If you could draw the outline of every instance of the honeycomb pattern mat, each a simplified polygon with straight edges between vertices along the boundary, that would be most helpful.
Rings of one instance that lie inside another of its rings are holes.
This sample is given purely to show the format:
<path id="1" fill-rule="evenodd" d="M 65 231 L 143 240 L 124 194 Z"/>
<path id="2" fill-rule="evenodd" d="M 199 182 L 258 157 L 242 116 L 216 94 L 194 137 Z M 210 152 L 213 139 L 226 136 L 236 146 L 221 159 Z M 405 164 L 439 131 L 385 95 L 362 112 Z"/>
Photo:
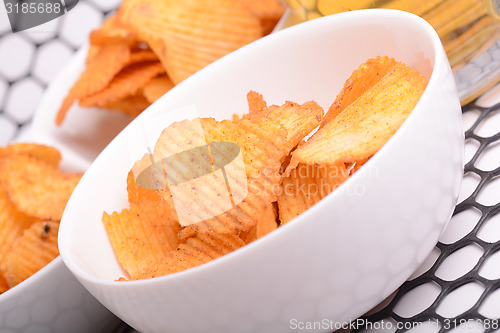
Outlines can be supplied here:
<path id="1" fill-rule="evenodd" d="M 81 0 L 73 9 L 64 15 L 46 23 L 28 30 L 15 33 L 12 33 L 5 7 L 0 2 L 0 145 L 5 145 L 23 131 L 28 130 L 31 120 L 44 91 L 48 85 L 66 65 L 78 48 L 87 41 L 90 31 L 100 25 L 106 15 L 115 10 L 121 1 L 117 0 Z"/>

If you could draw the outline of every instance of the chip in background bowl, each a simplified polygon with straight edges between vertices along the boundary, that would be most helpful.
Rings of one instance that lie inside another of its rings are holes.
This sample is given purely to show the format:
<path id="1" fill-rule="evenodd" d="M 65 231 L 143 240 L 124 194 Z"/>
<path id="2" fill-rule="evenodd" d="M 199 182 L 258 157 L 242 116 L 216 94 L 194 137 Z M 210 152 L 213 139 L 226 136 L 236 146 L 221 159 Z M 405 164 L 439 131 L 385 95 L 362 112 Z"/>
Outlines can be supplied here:
<path id="1" fill-rule="evenodd" d="M 88 292 L 67 269 L 58 253 L 57 239 L 58 221 L 48 221 L 25 214 L 12 202 L 8 192 L 0 181 L 0 297 L 0 330 L 7 332 L 44 332 L 65 333 L 69 332 L 82 333 L 93 332 L 106 333 L 121 325 L 121 321 L 111 313 Z M 19 142 L 0 148 L 0 164 L 6 166 L 5 162 L 15 162 L 9 166 L 15 168 L 21 173 L 11 185 L 10 191 L 26 191 L 18 198 L 36 202 L 39 195 L 49 200 L 66 201 L 67 195 L 63 198 L 58 198 L 49 192 L 61 193 L 57 187 L 62 179 L 56 178 L 68 176 L 68 172 L 80 173 L 82 169 L 78 160 L 73 160 L 71 154 L 62 153 L 55 147 L 34 143 L 32 137 L 26 134 L 22 137 L 23 143 Z M 40 212 L 41 207 L 43 212 L 48 208 L 55 208 L 55 215 L 51 212 L 51 217 L 58 218 L 62 213 L 61 208 L 54 204 L 48 203 L 44 205 L 27 204 L 28 212 Z M 30 184 L 26 186 L 14 186 L 14 182 L 18 185 L 23 176 Z M 11 177 L 2 167 L 0 178 Z M 63 168 L 63 172 L 59 173 L 58 167 Z M 29 172 L 31 177 L 25 177 Z M 50 178 L 50 183 L 45 181 Z"/>

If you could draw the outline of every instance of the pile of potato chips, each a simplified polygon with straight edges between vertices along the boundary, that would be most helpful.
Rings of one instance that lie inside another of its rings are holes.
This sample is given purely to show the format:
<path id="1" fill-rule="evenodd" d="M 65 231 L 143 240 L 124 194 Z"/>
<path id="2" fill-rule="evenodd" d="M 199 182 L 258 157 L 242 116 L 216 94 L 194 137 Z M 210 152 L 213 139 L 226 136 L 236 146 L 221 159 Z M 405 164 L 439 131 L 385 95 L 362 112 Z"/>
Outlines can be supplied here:
<path id="1" fill-rule="evenodd" d="M 29 143 L 17 143 L 4 147 L 0 147 L 0 293 L 4 292 L 25 280 L 58 256 L 57 238 L 59 223 L 68 199 L 82 174 L 63 173 L 59 170 L 58 166 L 62 156 L 57 149 L 44 145 Z"/>
<path id="2" fill-rule="evenodd" d="M 55 120 L 57 125 L 61 125 L 68 111 L 76 100 L 83 107 L 97 107 L 119 110 L 134 117 L 178 83 L 212 62 L 237 49 L 270 33 L 284 12 L 284 7 L 280 0 L 192 0 L 188 1 L 170 0 L 124 0 L 117 12 L 106 19 L 102 26 L 91 33 L 85 69 L 73 86 L 62 103 Z"/>
<path id="3" fill-rule="evenodd" d="M 129 208 L 109 214 L 104 211 L 103 222 L 117 257 L 127 275 L 118 280 L 133 280 L 151 278 L 181 271 L 211 261 L 245 245 L 289 222 L 333 191 L 384 145 L 400 126 L 415 106 L 428 83 L 420 74 L 407 66 L 388 57 L 378 57 L 369 60 L 352 73 L 326 114 L 318 104 L 312 101 L 301 105 L 293 102 L 268 106 L 260 94 L 252 91 L 248 93 L 249 112 L 232 120 L 217 121 L 211 118 L 201 118 L 173 123 L 162 132 L 152 153 L 137 161 L 128 174 L 127 185 Z M 219 156 L 230 153 L 228 146 L 216 143 L 232 143 L 240 147 L 245 169 L 244 182 L 232 177 L 238 171 L 231 167 L 226 167 L 224 180 L 215 176 L 203 184 L 192 182 L 194 175 L 205 174 L 222 169 Z M 165 157 L 174 155 L 180 146 L 187 151 L 197 149 L 202 141 L 207 145 L 206 153 L 184 157 L 186 163 L 173 163 L 167 167 Z M 190 212 L 180 212 L 176 202 L 180 197 L 193 203 Z M 195 223 L 183 223 L 183 215 L 198 217 L 211 216 Z M 225 196 L 229 192 L 232 206 L 225 210 Z M 197 140 L 196 126 L 203 128 L 202 140 Z M 148 185 L 142 178 L 145 170 L 150 177 Z M 240 200 L 235 200 L 244 187 L 246 195 Z M 179 191 L 177 184 L 186 183 L 190 184 Z M 215 216 L 210 212 L 223 211 Z M 158 168 L 155 161 L 162 161 Z"/>

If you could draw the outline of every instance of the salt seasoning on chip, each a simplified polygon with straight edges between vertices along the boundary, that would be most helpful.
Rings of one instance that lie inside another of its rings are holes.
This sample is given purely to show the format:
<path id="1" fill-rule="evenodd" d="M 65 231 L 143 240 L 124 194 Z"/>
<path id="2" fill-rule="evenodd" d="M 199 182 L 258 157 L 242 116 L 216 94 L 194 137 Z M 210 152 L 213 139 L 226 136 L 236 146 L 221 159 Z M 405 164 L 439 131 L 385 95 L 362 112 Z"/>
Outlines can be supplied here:
<path id="1" fill-rule="evenodd" d="M 25 231 L 16 244 L 13 245 L 11 250 L 5 258 L 0 267 L 10 287 L 17 285 L 35 273 L 46 265 L 59 255 L 57 239 L 58 233 L 59 223 L 55 222 L 38 222 L 33 224 Z"/>
<path id="2" fill-rule="evenodd" d="M 423 76 L 406 65 L 401 63 L 396 63 L 384 77 L 362 94 L 344 109 L 331 121 L 318 130 L 308 141 L 298 147 L 293 153 L 289 169 L 294 168 L 300 163 L 327 165 L 334 165 L 340 163 L 350 163 L 368 158 L 378 151 L 397 130 L 413 109 L 425 89 L 427 82 Z"/>
<path id="3" fill-rule="evenodd" d="M 179 242 L 177 238 L 177 234 L 179 227 L 178 223 L 169 223 L 169 219 L 154 218 L 148 217 L 139 211 L 137 206 L 134 206 L 129 209 L 125 209 L 120 212 L 114 212 L 111 214 L 103 213 L 103 222 L 118 259 L 124 269 L 131 278 L 160 265 L 166 260 L 166 255 L 172 250 L 176 248 Z M 154 208 L 154 205 L 147 205 L 144 202 L 144 209 L 149 209 Z"/>
<path id="4" fill-rule="evenodd" d="M 376 56 L 378 57 L 369 59 L 358 67 L 345 82 L 342 89 L 338 94 L 328 111 L 322 122 L 321 128 L 330 122 L 349 105 L 382 79 L 391 69 L 396 63 L 395 59 L 385 56 Z"/>
<path id="5" fill-rule="evenodd" d="M 245 245 L 244 241 L 236 235 L 229 233 L 217 233 L 209 231 L 198 233 L 189 238 L 183 243 L 181 243 L 177 249 L 169 252 L 167 260 L 149 270 L 146 270 L 137 275 L 132 277 L 132 279 L 145 279 L 174 273 L 198 266 L 218 258 L 235 250 Z"/>

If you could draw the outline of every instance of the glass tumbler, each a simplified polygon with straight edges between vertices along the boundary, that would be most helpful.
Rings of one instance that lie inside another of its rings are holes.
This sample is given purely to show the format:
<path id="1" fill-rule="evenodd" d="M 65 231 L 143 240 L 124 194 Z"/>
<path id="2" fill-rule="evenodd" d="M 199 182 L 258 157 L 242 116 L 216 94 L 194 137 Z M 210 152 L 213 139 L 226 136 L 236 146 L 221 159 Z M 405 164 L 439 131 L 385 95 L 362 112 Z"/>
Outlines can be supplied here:
<path id="1" fill-rule="evenodd" d="M 462 104 L 469 102 L 500 81 L 500 0 L 358 0 L 285 0 L 288 7 L 280 27 L 285 27 L 326 15 L 347 11 L 369 8 L 386 8 L 402 10 L 416 14 L 428 21 L 435 29 L 440 37 L 455 75 L 457 86 Z"/>

